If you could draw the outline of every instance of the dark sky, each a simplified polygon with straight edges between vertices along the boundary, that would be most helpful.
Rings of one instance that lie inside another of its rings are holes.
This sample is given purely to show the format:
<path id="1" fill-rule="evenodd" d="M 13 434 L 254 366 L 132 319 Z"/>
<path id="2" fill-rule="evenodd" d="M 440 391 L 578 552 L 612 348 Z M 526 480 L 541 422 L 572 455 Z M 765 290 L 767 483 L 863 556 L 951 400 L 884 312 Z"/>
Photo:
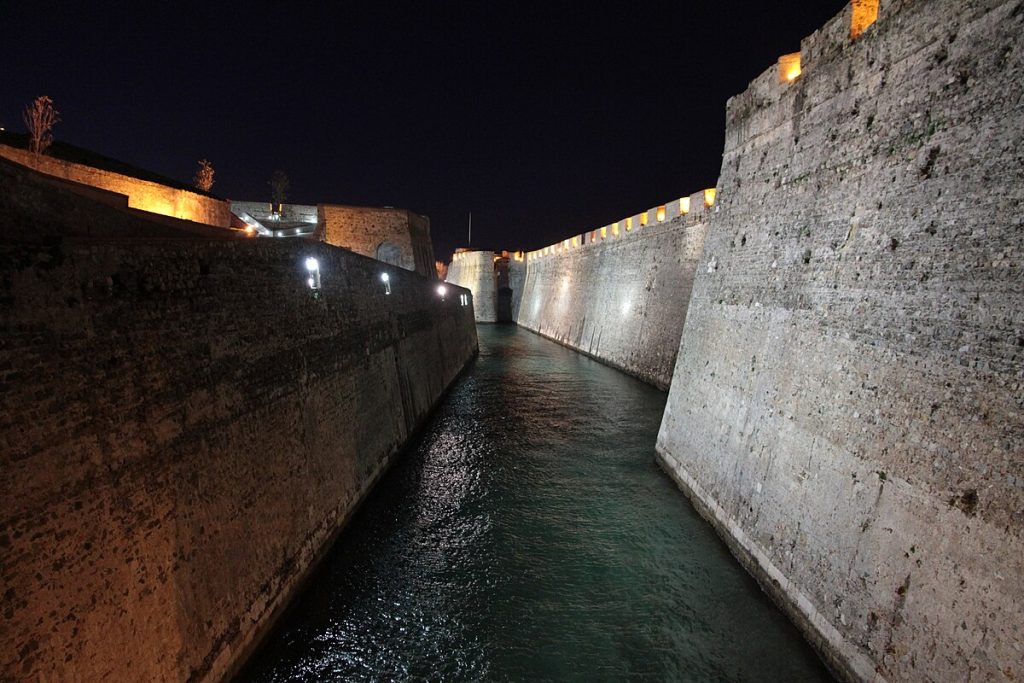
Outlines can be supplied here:
<path id="1" fill-rule="evenodd" d="M 210 158 L 216 169 L 215 193 L 228 198 L 269 201 L 268 177 L 279 167 L 291 177 L 290 202 L 402 206 L 430 216 L 439 258 L 465 242 L 466 213 L 473 210 L 473 246 L 511 249 L 539 247 L 715 184 L 722 151 L 725 101 L 844 6 L 842 0 L 673 2 L 397 2 L 245 3 L 232 7 L 214 2 L 56 3 L 0 0 L 0 126 L 21 132 L 21 109 L 38 94 L 51 95 L 62 115 L 56 138 L 182 180 L 191 179 L 198 158 Z"/>

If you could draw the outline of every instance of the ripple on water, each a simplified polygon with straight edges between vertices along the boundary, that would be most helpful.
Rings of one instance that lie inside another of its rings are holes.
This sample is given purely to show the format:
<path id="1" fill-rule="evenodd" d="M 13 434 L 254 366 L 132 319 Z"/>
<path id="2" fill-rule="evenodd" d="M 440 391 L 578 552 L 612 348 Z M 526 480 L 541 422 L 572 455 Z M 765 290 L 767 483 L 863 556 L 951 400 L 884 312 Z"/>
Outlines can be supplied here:
<path id="1" fill-rule="evenodd" d="M 666 394 L 533 334 L 508 326 L 481 326 L 481 357 L 453 388 L 424 431 L 368 498 L 301 596 L 240 678 L 257 681 L 410 680 L 647 680 L 798 681 L 828 680 L 828 675 L 796 631 L 767 600 L 654 462 L 653 449 Z"/>

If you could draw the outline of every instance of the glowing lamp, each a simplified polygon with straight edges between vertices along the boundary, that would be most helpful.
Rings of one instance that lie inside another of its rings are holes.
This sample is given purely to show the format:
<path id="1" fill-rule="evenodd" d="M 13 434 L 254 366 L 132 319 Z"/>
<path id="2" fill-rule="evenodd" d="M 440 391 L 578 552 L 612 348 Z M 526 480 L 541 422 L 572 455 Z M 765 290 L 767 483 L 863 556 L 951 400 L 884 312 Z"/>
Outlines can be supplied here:
<path id="1" fill-rule="evenodd" d="M 855 39 L 859 37 L 863 32 L 877 20 L 879 5 L 879 0 L 851 0 L 851 15 L 850 38 Z"/>
<path id="2" fill-rule="evenodd" d="M 446 295 L 447 289 L 444 285 L 439 285 L 436 290 L 439 296 L 443 297 L 442 298 Z"/>
<path id="3" fill-rule="evenodd" d="M 657 206 L 657 212 L 656 216 L 658 222 L 663 222 L 666 218 L 666 210 L 665 206 Z"/>
<path id="4" fill-rule="evenodd" d="M 785 83 L 792 82 L 801 75 L 801 71 L 800 52 L 795 52 L 780 57 L 778 61 L 779 69 L 779 78 L 780 82 Z"/>
<path id="5" fill-rule="evenodd" d="M 313 257 L 308 257 L 305 262 L 305 266 L 308 271 L 312 272 L 318 270 L 319 268 L 318 260 Z"/>
<path id="6" fill-rule="evenodd" d="M 685 197 L 680 199 L 680 214 L 688 214 L 690 210 L 690 197 Z"/>
<path id="7" fill-rule="evenodd" d="M 710 207 L 714 205 L 716 197 L 716 188 L 710 188 L 703 191 L 704 198 L 704 202 L 705 206 Z"/>
<path id="8" fill-rule="evenodd" d="M 382 282 L 386 283 L 389 282 L 389 276 L 387 272 L 381 274 L 381 278 Z"/>

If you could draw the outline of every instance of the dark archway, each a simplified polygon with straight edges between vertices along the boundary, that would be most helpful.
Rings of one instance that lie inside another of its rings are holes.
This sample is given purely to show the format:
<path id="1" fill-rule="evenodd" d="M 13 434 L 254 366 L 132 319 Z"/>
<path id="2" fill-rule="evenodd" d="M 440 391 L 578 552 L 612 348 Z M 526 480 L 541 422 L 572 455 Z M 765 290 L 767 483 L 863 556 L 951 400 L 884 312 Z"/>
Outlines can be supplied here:
<path id="1" fill-rule="evenodd" d="M 376 256 L 377 260 L 393 265 L 401 267 L 402 259 L 402 255 L 401 248 L 397 245 L 389 241 L 385 241 L 378 245 L 376 252 Z"/>
<path id="2" fill-rule="evenodd" d="M 497 302 L 496 318 L 497 322 L 512 322 L 512 289 L 508 287 L 499 287 L 497 294 Z"/>

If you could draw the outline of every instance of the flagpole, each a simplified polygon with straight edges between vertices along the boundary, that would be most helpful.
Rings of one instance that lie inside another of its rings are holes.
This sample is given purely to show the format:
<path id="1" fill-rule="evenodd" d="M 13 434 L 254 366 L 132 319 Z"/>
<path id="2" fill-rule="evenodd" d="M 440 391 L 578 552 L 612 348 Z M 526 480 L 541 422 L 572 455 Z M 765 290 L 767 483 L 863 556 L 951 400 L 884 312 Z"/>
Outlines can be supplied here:
<path id="1" fill-rule="evenodd" d="M 472 222 L 472 213 L 470 210 L 469 214 L 468 229 L 467 247 L 471 246 Z"/>

